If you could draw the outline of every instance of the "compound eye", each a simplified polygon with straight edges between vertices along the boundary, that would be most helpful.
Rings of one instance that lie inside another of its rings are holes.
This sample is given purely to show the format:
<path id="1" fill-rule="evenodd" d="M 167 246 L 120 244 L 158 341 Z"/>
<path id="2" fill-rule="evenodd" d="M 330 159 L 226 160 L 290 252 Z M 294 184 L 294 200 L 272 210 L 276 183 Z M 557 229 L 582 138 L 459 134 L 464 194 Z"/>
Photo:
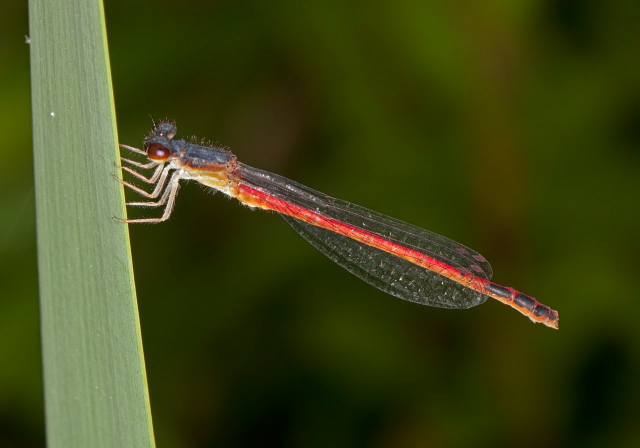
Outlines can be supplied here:
<path id="1" fill-rule="evenodd" d="M 171 155 L 171 151 L 164 146 L 158 143 L 152 143 L 147 149 L 147 154 L 149 158 L 153 161 L 161 163 L 167 161 Z"/>

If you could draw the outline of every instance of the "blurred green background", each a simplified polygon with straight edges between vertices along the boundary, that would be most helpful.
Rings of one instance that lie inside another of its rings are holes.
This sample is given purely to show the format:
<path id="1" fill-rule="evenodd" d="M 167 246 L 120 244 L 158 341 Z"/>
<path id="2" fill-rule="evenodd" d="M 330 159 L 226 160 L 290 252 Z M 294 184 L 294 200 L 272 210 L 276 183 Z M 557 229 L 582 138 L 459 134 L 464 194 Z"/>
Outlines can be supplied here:
<path id="1" fill-rule="evenodd" d="M 535 324 L 494 300 L 466 312 L 429 308 L 392 298 L 355 278 L 317 252 L 274 214 L 253 212 L 191 183 L 183 186 L 172 219 L 163 225 L 130 227 L 152 410 L 159 447 L 435 447 L 640 446 L 640 296 L 635 278 L 640 254 L 640 3 L 567 0 L 529 1 L 258 1 L 136 0 L 105 4 L 120 141 L 139 147 L 154 118 L 173 118 L 181 135 L 198 135 L 228 146 L 247 164 L 282 174 L 316 189 L 448 236 L 483 253 L 493 264 L 496 282 L 513 286 L 560 311 L 560 332 Z M 33 192 L 26 2 L 5 2 L 0 20 L 0 117 L 4 128 L 0 162 L 0 276 L 0 447 L 44 446 Z M 149 210 L 133 210 L 132 216 L 153 215 Z"/>

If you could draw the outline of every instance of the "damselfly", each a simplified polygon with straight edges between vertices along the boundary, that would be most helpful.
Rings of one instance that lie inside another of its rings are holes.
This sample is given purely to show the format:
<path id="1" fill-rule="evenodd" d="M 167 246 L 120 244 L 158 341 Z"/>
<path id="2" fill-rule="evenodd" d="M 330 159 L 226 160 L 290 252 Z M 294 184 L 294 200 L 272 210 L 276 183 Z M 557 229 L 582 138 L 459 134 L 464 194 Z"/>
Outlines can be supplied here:
<path id="1" fill-rule="evenodd" d="M 124 149 L 148 156 L 148 164 L 122 158 L 122 162 L 139 169 L 154 169 L 153 175 L 147 177 L 129 166 L 120 167 L 142 181 L 156 186 L 151 193 L 117 177 L 121 183 L 151 200 L 147 202 L 132 202 L 127 205 L 165 208 L 160 218 L 130 219 L 113 218 L 127 223 L 158 223 L 167 220 L 171 215 L 181 179 L 192 179 L 232 197 L 247 206 L 278 212 L 298 233 L 329 258 L 366 282 L 385 292 L 402 299 L 430 306 L 454 309 L 465 309 L 484 303 L 489 296 L 514 308 L 535 322 L 540 322 L 552 328 L 558 329 L 558 313 L 530 296 L 490 281 L 493 273 L 489 262 L 480 254 L 450 239 L 345 201 L 333 198 L 276 174 L 250 167 L 238 161 L 235 155 L 225 149 L 174 139 L 177 129 L 175 123 L 163 121 L 156 124 L 144 143 L 144 150 L 121 144 Z"/>

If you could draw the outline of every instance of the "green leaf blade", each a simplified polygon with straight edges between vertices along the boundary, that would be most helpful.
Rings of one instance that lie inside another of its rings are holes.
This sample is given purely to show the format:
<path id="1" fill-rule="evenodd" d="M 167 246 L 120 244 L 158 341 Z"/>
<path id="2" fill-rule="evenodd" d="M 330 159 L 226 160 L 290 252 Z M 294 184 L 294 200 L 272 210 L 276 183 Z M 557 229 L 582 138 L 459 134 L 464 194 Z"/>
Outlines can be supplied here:
<path id="1" fill-rule="evenodd" d="M 30 22 L 33 120 L 39 275 L 46 417 L 48 445 L 52 447 L 138 447 L 154 445 L 149 403 L 127 228 L 110 217 L 125 215 L 123 190 L 111 175 L 117 171 L 113 164 L 118 160 L 117 139 L 102 2 L 65 0 L 54 2 L 31 0 L 30 5 Z"/>

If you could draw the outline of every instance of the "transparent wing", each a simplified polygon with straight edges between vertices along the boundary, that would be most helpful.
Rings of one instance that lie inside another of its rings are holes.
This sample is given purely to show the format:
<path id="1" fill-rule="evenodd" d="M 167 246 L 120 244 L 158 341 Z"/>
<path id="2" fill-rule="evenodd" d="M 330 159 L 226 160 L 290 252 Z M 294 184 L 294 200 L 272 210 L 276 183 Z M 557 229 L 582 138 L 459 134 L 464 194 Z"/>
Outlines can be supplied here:
<path id="1" fill-rule="evenodd" d="M 488 297 L 437 273 L 381 250 L 332 231 L 306 223 L 286 214 L 281 215 L 293 229 L 329 258 L 359 278 L 381 290 L 402 299 L 422 304 L 445 308 L 469 308 L 483 303 Z M 240 164 L 236 172 L 243 183 L 283 200 L 378 235 L 396 244 L 421 252 L 466 274 L 471 274 L 489 280 L 493 274 L 490 264 L 482 255 L 448 238 L 351 203 L 331 197 L 278 175 Z"/>

